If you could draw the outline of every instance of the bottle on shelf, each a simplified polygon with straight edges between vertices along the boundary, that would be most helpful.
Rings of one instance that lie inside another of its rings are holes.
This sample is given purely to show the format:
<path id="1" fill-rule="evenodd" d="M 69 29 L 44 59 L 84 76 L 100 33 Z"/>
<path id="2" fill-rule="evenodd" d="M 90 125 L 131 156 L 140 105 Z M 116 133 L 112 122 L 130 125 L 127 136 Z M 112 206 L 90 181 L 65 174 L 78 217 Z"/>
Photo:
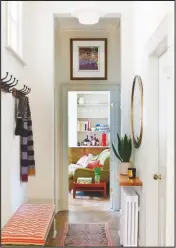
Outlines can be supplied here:
<path id="1" fill-rule="evenodd" d="M 91 136 L 91 146 L 93 146 L 93 140 L 94 142 L 93 137 L 93 136 Z"/>
<path id="2" fill-rule="evenodd" d="M 87 135 L 84 141 L 84 145 L 86 146 L 90 146 L 91 142 L 88 138 L 88 135 Z"/>
<path id="3" fill-rule="evenodd" d="M 92 141 L 92 145 L 95 146 L 96 146 L 96 135 L 95 133 Z"/>
<path id="4" fill-rule="evenodd" d="M 86 145 L 87 147 L 87 138 L 85 138 L 83 143 L 85 147 Z"/>
<path id="5" fill-rule="evenodd" d="M 107 146 L 107 137 L 106 133 L 103 133 L 102 136 L 102 146 Z"/>
<path id="6" fill-rule="evenodd" d="M 96 142 L 96 146 L 99 146 L 100 145 L 99 140 L 97 137 Z"/>
<path id="7" fill-rule="evenodd" d="M 90 146 L 91 146 L 91 139 L 90 141 L 87 135 L 87 145 Z"/>

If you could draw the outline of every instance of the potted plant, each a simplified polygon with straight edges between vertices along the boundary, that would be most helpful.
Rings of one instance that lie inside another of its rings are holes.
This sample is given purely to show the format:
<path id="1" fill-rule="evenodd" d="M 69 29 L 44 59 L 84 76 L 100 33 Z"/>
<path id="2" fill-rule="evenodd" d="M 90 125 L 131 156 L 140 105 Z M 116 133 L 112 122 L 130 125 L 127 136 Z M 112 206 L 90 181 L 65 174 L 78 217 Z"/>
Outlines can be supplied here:
<path id="1" fill-rule="evenodd" d="M 119 135 L 120 134 L 117 134 L 118 142 L 118 153 L 116 150 L 113 143 L 112 146 L 113 150 L 117 158 L 121 161 L 120 166 L 120 174 L 123 175 L 128 175 L 128 168 L 131 167 L 130 160 L 131 155 L 132 151 L 132 142 L 130 137 L 128 137 L 125 133 L 124 137 L 120 138 Z"/>

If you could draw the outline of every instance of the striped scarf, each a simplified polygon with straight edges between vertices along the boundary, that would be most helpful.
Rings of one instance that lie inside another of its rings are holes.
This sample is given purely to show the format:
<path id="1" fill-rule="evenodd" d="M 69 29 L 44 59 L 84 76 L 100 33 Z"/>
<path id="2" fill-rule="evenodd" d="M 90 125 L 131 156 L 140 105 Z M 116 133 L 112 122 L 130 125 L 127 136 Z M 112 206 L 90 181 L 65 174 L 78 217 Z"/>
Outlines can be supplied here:
<path id="1" fill-rule="evenodd" d="M 23 132 L 23 136 L 21 136 L 21 177 L 21 181 L 24 182 L 28 182 L 28 176 L 32 176 L 35 175 L 35 169 L 34 150 L 33 136 L 32 125 L 31 114 L 30 110 L 29 101 L 28 97 L 25 97 L 25 99 L 27 106 L 27 110 L 22 116 L 23 123 L 23 127 L 26 131 L 27 132 Z"/>

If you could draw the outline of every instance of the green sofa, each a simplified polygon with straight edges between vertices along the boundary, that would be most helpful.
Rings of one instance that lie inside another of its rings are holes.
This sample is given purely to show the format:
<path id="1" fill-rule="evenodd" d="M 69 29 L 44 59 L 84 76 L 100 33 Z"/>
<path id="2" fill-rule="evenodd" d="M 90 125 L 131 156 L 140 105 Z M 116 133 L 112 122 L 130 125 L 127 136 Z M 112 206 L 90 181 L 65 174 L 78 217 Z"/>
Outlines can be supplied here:
<path id="1" fill-rule="evenodd" d="M 69 179 L 69 191 L 71 191 L 73 186 L 73 182 L 76 182 L 78 177 L 90 177 L 94 178 L 94 171 L 90 169 L 86 168 L 78 168 L 73 172 L 74 171 L 69 171 L 69 175 L 67 176 L 69 176 L 68 181 Z M 104 166 L 102 171 L 101 172 L 101 180 L 104 181 L 109 182 L 109 177 L 110 173 L 109 170 L 110 158 L 107 158 L 104 163 Z"/>

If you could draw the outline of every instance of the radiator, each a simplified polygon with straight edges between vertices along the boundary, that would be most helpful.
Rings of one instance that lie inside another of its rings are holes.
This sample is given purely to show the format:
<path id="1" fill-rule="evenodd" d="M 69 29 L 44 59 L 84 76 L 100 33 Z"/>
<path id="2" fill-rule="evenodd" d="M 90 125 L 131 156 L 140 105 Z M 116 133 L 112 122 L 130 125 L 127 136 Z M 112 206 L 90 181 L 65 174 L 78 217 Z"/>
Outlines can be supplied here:
<path id="1" fill-rule="evenodd" d="M 120 244 L 124 246 L 137 246 L 138 236 L 138 196 L 134 190 L 135 189 L 133 189 L 129 187 L 121 187 L 121 209 L 120 228 L 120 234 L 119 232 L 120 238 Z"/>

